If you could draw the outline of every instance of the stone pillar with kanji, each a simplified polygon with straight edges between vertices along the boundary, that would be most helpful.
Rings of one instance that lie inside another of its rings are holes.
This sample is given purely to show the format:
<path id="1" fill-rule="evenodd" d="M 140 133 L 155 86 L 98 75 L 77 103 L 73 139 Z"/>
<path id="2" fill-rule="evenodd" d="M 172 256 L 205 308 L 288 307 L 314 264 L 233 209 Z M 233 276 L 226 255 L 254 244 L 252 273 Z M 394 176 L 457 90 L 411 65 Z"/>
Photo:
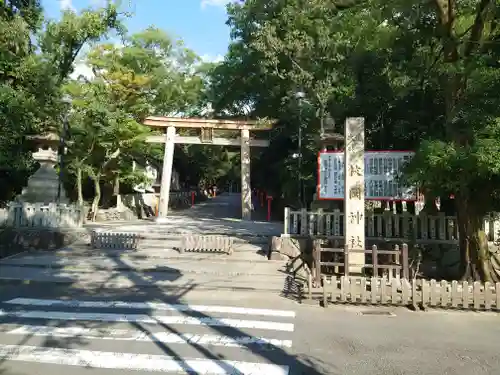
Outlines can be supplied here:
<path id="1" fill-rule="evenodd" d="M 349 250 L 349 274 L 362 274 L 365 263 L 365 254 L 361 251 L 366 248 L 365 239 L 365 226 L 364 209 L 365 205 L 364 172 L 364 118 L 347 118 L 345 125 L 345 148 L 344 169 L 345 182 L 344 217 L 345 243 Z"/>

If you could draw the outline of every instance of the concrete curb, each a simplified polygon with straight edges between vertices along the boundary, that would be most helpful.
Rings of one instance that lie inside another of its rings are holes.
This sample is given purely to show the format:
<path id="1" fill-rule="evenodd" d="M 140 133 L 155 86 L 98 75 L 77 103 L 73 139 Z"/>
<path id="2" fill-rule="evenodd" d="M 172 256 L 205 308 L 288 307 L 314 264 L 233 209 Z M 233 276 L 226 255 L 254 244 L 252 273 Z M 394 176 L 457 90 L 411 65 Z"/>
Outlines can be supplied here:
<path id="1" fill-rule="evenodd" d="M 234 276 L 250 276 L 272 278 L 282 278 L 285 274 L 270 274 L 262 273 L 230 272 L 212 272 L 191 270 L 181 271 L 172 268 L 166 269 L 170 266 L 150 267 L 146 267 L 140 268 L 128 266 L 118 266 L 114 267 L 98 266 L 92 266 L 92 268 L 76 267 L 68 265 L 63 265 L 59 264 L 53 265 L 33 265 L 21 264 L 19 265 L 15 264 L 9 265 L 3 264 L 4 266 L 21 267 L 19 268 L 49 269 L 67 271 L 72 271 L 80 273 L 93 273 L 93 271 L 109 271 L 114 272 L 127 271 L 144 273 L 149 272 L 154 272 L 170 274 L 176 274 L 180 273 L 194 275 L 213 275 L 233 277 Z"/>
<path id="2" fill-rule="evenodd" d="M 182 232 L 174 231 L 164 232 L 162 235 L 158 236 L 147 234 L 135 231 L 120 231 L 111 229 L 107 229 L 103 228 L 105 229 L 99 230 L 99 233 L 127 233 L 134 234 L 138 235 L 140 240 L 177 240 L 180 236 L 196 234 L 230 236 L 235 237 L 235 243 L 237 239 L 253 238 L 258 239 L 268 239 L 275 236 L 279 237 L 282 234 L 269 233 L 271 234 L 242 234 L 236 231 L 234 232 L 225 232 L 223 231 L 219 232 L 215 231 L 198 233 L 188 232 Z"/>
<path id="3" fill-rule="evenodd" d="M 26 254 L 30 252 L 30 250 L 26 250 L 16 253 L 10 255 L 2 258 L 0 258 L 0 266 L 2 261 L 10 259 L 17 257 L 17 256 L 21 256 Z"/>
<path id="4" fill-rule="evenodd" d="M 216 263 L 222 262 L 233 263 L 247 263 L 251 264 L 270 263 L 277 263 L 284 262 L 284 260 L 269 260 L 266 254 L 261 254 L 262 258 L 261 260 L 238 259 L 233 256 L 241 251 L 236 250 L 232 257 L 222 258 L 225 254 L 216 254 L 221 257 L 219 258 L 214 257 L 207 253 L 200 254 L 199 256 L 193 256 L 192 253 L 186 256 L 172 255 L 174 256 L 168 255 L 163 256 L 157 255 L 147 255 L 136 252 L 128 252 L 112 254 L 105 252 L 88 251 L 83 252 L 54 253 L 39 251 L 41 252 L 29 252 L 28 255 L 53 255 L 58 257 L 81 258 L 92 256 L 106 257 L 111 259 L 118 258 L 145 259 L 171 261 L 202 261 Z M 0 259 L 0 266 L 18 265 L 16 264 L 9 264 L 8 262 L 4 263 Z"/>
<path id="5" fill-rule="evenodd" d="M 140 285 L 124 285 L 109 283 L 101 283 L 81 282 L 69 280 L 41 280 L 19 279 L 0 277 L 0 286 L 39 285 L 49 285 L 68 286 L 87 290 L 94 289 L 126 289 L 128 290 L 136 288 L 143 289 L 155 289 L 168 292 L 178 292 L 185 293 L 187 288 L 193 291 L 227 291 L 256 293 L 261 292 L 283 293 L 283 288 L 262 288 L 240 287 L 217 286 L 209 287 L 196 284 L 193 288 L 192 285 L 166 286 L 161 286 L 152 284 Z"/>

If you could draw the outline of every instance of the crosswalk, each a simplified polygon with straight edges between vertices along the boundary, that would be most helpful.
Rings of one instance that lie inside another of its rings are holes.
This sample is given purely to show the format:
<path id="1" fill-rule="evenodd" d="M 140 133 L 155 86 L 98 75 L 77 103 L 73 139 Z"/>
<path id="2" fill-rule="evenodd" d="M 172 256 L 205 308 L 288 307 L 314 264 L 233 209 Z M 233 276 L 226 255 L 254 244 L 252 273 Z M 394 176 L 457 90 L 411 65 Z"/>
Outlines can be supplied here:
<path id="1" fill-rule="evenodd" d="M 147 302 L 17 298 L 2 302 L 0 306 L 0 359 L 6 364 L 31 363 L 111 370 L 135 370 L 139 372 L 162 372 L 179 374 L 232 375 L 288 375 L 290 371 L 286 353 L 292 346 L 295 312 L 288 310 L 263 309 L 229 306 L 172 304 L 157 301 Z"/>

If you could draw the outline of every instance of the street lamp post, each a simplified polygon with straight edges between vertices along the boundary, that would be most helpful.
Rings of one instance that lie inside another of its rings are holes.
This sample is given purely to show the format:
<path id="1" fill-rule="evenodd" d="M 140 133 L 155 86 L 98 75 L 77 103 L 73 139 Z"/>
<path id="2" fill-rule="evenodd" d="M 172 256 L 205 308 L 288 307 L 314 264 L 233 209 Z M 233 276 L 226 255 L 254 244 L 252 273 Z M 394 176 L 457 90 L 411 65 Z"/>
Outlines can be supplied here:
<path id="1" fill-rule="evenodd" d="M 297 92 L 295 96 L 298 100 L 299 104 L 299 115 L 298 138 L 298 186 L 299 199 L 301 208 L 304 208 L 304 188 L 302 170 L 302 160 L 303 156 L 302 149 L 302 106 L 305 96 L 305 92 Z"/>

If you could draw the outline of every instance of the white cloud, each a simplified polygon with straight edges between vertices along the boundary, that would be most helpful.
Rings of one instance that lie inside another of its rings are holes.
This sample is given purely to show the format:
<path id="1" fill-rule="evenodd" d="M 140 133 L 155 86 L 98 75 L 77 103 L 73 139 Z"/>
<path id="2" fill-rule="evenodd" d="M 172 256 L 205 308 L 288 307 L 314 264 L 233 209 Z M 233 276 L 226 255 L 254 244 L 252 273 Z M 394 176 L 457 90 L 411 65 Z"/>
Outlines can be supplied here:
<path id="1" fill-rule="evenodd" d="M 75 9 L 72 3 L 72 0 L 59 0 L 61 10 L 72 10 L 74 11 Z"/>
<path id="2" fill-rule="evenodd" d="M 219 7 L 224 7 L 232 1 L 230 0 L 202 0 L 201 3 L 201 8 L 203 9 L 210 6 Z"/>
<path id="3" fill-rule="evenodd" d="M 219 54 L 218 55 L 214 55 L 204 54 L 205 55 L 201 55 L 200 57 L 203 62 L 209 62 L 218 63 L 223 61 L 224 60 L 224 56 Z"/>
<path id="4" fill-rule="evenodd" d="M 74 65 L 74 70 L 70 77 L 70 78 L 77 81 L 81 77 L 85 79 L 90 80 L 94 78 L 94 74 L 92 70 L 86 63 L 84 58 L 80 58 L 75 61 L 73 67 Z M 214 63 L 219 63 L 224 60 L 224 56 L 220 54 L 213 55 L 209 54 L 204 54 L 200 56 L 201 62 Z M 118 48 L 123 47 L 123 43 L 118 42 L 114 44 Z M 86 55 L 83 51 L 81 55 Z M 176 61 L 171 61 L 175 65 Z"/>
<path id="5" fill-rule="evenodd" d="M 74 70 L 70 77 L 72 79 L 76 80 L 80 78 L 81 77 L 85 78 L 89 80 L 93 78 L 94 76 L 92 70 L 85 62 L 81 61 L 82 62 L 76 62 L 74 65 Z"/>

